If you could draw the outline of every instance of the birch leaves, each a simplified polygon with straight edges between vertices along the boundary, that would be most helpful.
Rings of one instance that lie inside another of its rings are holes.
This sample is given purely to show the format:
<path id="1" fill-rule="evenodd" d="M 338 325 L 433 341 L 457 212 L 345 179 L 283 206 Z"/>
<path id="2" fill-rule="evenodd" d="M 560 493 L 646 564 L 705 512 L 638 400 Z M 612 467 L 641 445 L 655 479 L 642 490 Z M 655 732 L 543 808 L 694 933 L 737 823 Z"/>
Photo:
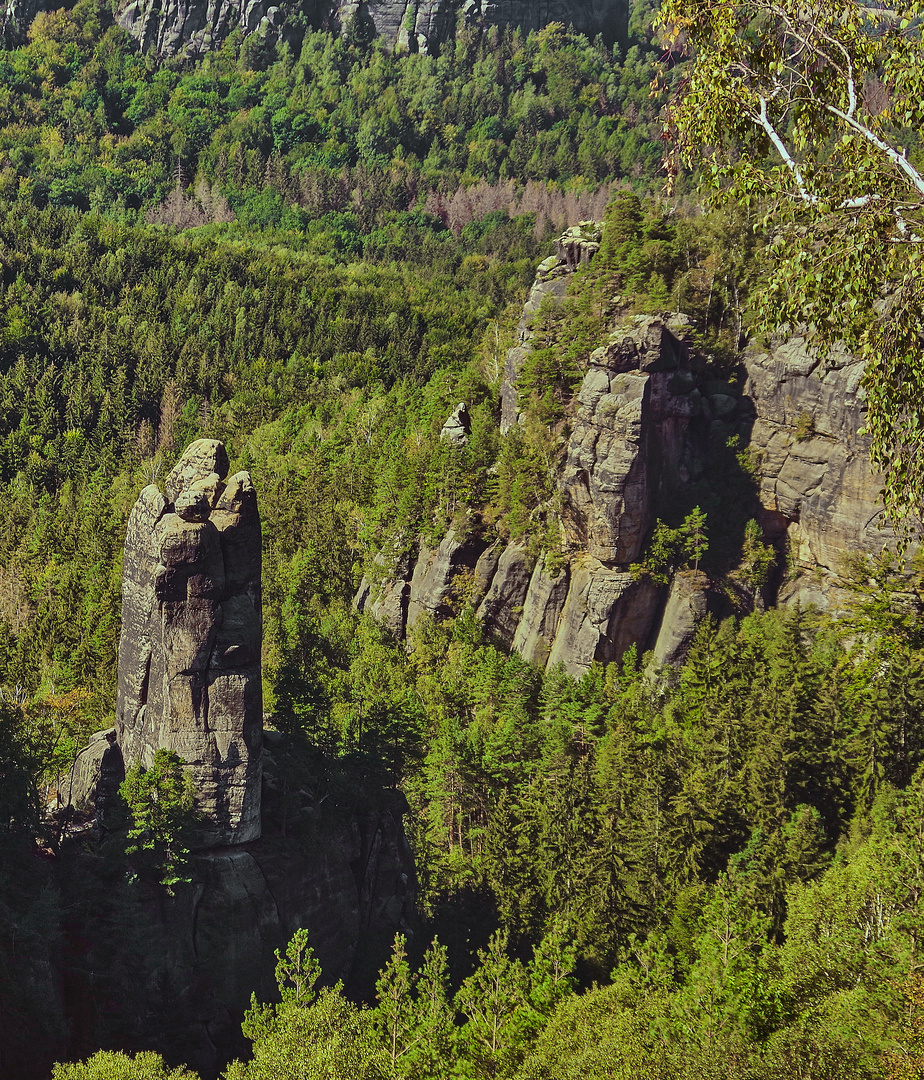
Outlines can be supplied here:
<path id="1" fill-rule="evenodd" d="M 839 341 L 866 360 L 867 425 L 873 463 L 886 474 L 885 502 L 894 519 L 919 520 L 924 502 L 924 366 L 921 361 L 924 301 L 922 250 L 924 243 L 924 174 L 917 148 L 924 115 L 924 45 L 920 36 L 924 2 L 860 6 L 851 0 L 664 0 L 658 21 L 672 55 L 687 52 L 694 56 L 667 111 L 667 128 L 684 162 L 699 164 L 705 181 L 723 197 L 742 203 L 769 232 L 770 270 L 757 308 L 757 323 L 764 331 L 804 323 L 824 355 Z"/>

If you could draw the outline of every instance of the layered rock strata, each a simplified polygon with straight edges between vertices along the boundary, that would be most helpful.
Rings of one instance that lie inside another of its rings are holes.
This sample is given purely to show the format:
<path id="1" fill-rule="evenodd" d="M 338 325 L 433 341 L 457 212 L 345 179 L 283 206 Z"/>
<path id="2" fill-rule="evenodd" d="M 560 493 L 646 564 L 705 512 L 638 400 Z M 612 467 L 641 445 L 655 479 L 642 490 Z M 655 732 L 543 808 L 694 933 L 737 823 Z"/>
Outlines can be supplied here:
<path id="1" fill-rule="evenodd" d="M 423 548 L 417 563 L 407 569 L 411 608 L 442 618 L 452 613 L 444 602 L 459 567 L 478 567 L 475 609 L 492 637 L 540 666 L 561 664 L 578 676 L 596 661 L 617 660 L 632 643 L 660 665 L 681 662 L 703 617 L 732 610 L 728 594 L 700 573 L 682 572 L 665 588 L 630 573 L 630 565 L 642 555 L 655 519 L 704 480 L 720 488 L 727 478 L 706 473 L 715 448 L 736 440 L 748 457 L 747 499 L 768 543 L 777 547 L 777 578 L 759 595 L 744 587 L 741 601 L 754 604 L 800 602 L 836 612 L 847 603 L 842 578 L 845 560 L 894 547 L 895 535 L 882 519 L 881 478 L 871 471 L 863 426 L 862 364 L 846 354 L 819 359 L 801 337 L 775 343 L 771 351 L 753 349 L 745 354 L 734 380 L 712 378 L 686 344 L 690 320 L 674 317 L 639 316 L 628 320 L 592 355 L 578 393 L 570 438 L 558 476 L 564 556 L 553 574 L 541 557 L 532 566 L 521 548 L 485 548 L 483 539 L 460 544 L 451 534 L 436 552 Z M 520 341 L 509 353 L 502 395 L 501 431 L 507 432 L 520 418 L 516 379 L 530 345 L 529 321 L 546 296 L 563 297 L 570 271 L 556 256 L 542 268 L 520 325 Z M 392 585 L 386 582 L 377 595 L 386 598 Z"/>
<path id="2" fill-rule="evenodd" d="M 822 608 L 836 610 L 845 603 L 841 577 L 845 561 L 858 554 L 875 555 L 896 544 L 896 535 L 884 517 L 880 495 L 884 479 L 870 469 L 868 440 L 859 433 L 864 421 L 861 361 L 843 352 L 823 358 L 814 353 L 801 336 L 777 343 L 771 352 L 754 349 L 746 353 L 742 409 L 752 420 L 750 446 L 759 479 L 763 529 L 773 537 L 786 536 L 791 575 L 780 589 L 782 602 L 813 603 Z"/>
<path id="3" fill-rule="evenodd" d="M 708 437 L 709 425 L 703 395 L 696 389 L 695 362 L 682 338 L 687 322 L 638 316 L 593 354 L 578 399 L 578 407 L 559 483 L 565 544 L 573 552 L 568 564 L 554 573 L 540 560 L 529 559 L 524 548 L 512 544 L 501 551 L 477 537 L 463 542 L 451 531 L 437 549 L 421 547 L 407 585 L 407 617 L 397 636 L 410 629 L 424 612 L 437 619 L 449 617 L 468 601 L 495 641 L 542 665 L 560 664 L 577 676 L 596 662 L 617 660 L 632 644 L 646 645 L 657 623 L 663 591 L 648 578 L 630 573 L 630 564 L 638 558 L 653 523 L 656 506 L 698 474 L 693 443 Z M 402 586 L 397 578 L 372 587 L 365 582 L 356 597 L 356 607 L 376 614 Z M 513 349 L 503 399 L 508 431 L 520 413 L 515 393 L 519 356 Z M 527 305 L 534 312 L 551 285 L 563 292 L 567 277 L 542 275 Z"/>
<path id="4" fill-rule="evenodd" d="M 256 494 L 248 472 L 240 472 L 228 478 L 228 457 L 222 444 L 215 440 L 198 440 L 188 448 L 166 480 L 164 494 L 153 484 L 143 490 L 130 517 L 125 546 L 116 728 L 126 765 L 138 761 L 149 768 L 158 749 L 169 748 L 183 759 L 193 777 L 203 823 L 200 840 L 203 846 L 246 842 L 259 836 L 262 738 L 261 631 L 261 529 Z"/>
<path id="5" fill-rule="evenodd" d="M 627 37 L 628 0 L 466 0 L 461 4 L 456 0 L 309 0 L 299 3 L 274 3 L 268 0 L 131 0 L 116 13 L 119 24 L 141 42 L 142 49 L 164 56 L 180 53 L 198 54 L 216 47 L 233 31 L 278 36 L 295 33 L 306 18 L 315 27 L 327 26 L 344 31 L 355 21 L 365 25 L 370 36 L 376 36 L 392 48 L 424 53 L 433 52 L 452 38 L 460 17 L 466 24 L 516 26 L 529 32 L 556 21 L 593 37 L 601 33 L 609 42 Z M 17 0 L 20 5 L 34 4 L 36 0 Z"/>

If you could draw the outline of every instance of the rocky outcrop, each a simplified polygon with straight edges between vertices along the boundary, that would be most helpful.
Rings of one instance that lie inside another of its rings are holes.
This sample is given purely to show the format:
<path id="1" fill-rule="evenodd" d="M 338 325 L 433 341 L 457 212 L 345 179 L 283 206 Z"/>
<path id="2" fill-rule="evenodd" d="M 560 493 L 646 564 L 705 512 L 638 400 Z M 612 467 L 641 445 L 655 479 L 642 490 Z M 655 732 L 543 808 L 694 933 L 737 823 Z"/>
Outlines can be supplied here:
<path id="1" fill-rule="evenodd" d="M 244 842 L 260 835 L 260 788 L 262 739 L 261 630 L 261 531 L 256 496 L 249 474 L 243 471 L 227 479 L 228 461 L 223 445 L 215 440 L 199 440 L 189 447 L 166 480 L 164 495 L 153 484 L 143 490 L 130 517 L 125 546 L 116 730 L 125 761 L 150 767 L 157 749 L 168 748 L 181 756 L 193 777 L 203 823 L 200 840 L 204 846 Z"/>
<path id="2" fill-rule="evenodd" d="M 368 36 L 377 36 L 390 47 L 416 52 L 434 52 L 453 37 L 459 17 L 469 24 L 515 26 L 535 31 L 553 22 L 560 22 L 592 37 L 601 34 L 610 41 L 627 37 L 628 0 L 466 0 L 461 6 L 457 0 L 309 0 L 299 3 L 264 0 L 131 0 L 116 13 L 119 24 L 141 42 L 142 49 L 165 57 L 181 52 L 196 55 L 216 47 L 236 29 L 245 35 L 259 33 L 273 37 L 295 35 L 305 18 L 315 27 L 328 26 L 343 32 L 355 22 L 365 26 Z M 24 5 L 23 28 L 28 25 Z"/>
<path id="3" fill-rule="evenodd" d="M 469 597 L 465 595 L 467 589 L 477 585 L 476 568 L 482 555 L 489 545 L 478 538 L 463 541 L 451 530 L 436 549 L 420 548 L 410 584 L 406 629 L 412 629 L 422 614 L 438 620 L 452 616 Z"/>
<path id="4" fill-rule="evenodd" d="M 554 577 L 539 566 L 532 568 L 522 547 L 509 545 L 498 558 L 473 539 L 462 546 L 450 532 L 436 551 L 422 547 L 411 580 L 407 627 L 424 611 L 439 620 L 454 613 L 446 601 L 460 567 L 479 566 L 476 580 L 491 578 L 476 613 L 490 635 L 505 647 L 513 647 L 537 664 L 561 664 L 579 676 L 595 662 L 617 660 L 631 644 L 646 645 L 659 613 L 661 590 L 649 579 L 630 572 L 630 564 L 639 557 L 661 501 L 698 474 L 692 443 L 708 435 L 707 405 L 694 373 L 697 364 L 681 337 L 688 324 L 681 318 L 671 321 L 645 316 L 632 319 L 593 354 L 577 400 L 578 407 L 559 483 L 563 540 L 572 554 L 570 565 Z M 510 426 L 517 419 L 516 377 L 529 341 L 528 320 L 546 295 L 562 296 L 569 271 L 556 261 L 558 276 L 540 276 L 526 307 L 523 344 L 510 352 L 502 401 Z M 465 599 L 456 585 L 456 608 Z M 484 564 L 474 562 L 483 552 Z"/>
<path id="5" fill-rule="evenodd" d="M 543 304 L 560 305 L 564 300 L 569 282 L 568 269 L 557 256 L 552 256 L 542 264 L 524 307 L 515 335 L 516 344 L 507 351 L 501 394 L 501 407 L 500 430 L 502 435 L 506 435 L 514 425 L 520 423 L 522 418 L 517 392 L 517 385 L 524 362 L 533 349 L 534 330 L 533 322 Z"/>
<path id="6" fill-rule="evenodd" d="M 471 421 L 466 402 L 461 402 L 446 421 L 441 430 L 441 438 L 457 448 L 461 448 L 467 445 L 469 435 L 471 428 Z"/>
<path id="7" fill-rule="evenodd" d="M 683 663 L 697 629 L 712 607 L 716 606 L 707 575 L 696 571 L 684 571 L 673 576 L 661 617 L 650 659 L 655 667 Z"/>
<path id="8" fill-rule="evenodd" d="M 582 264 L 589 263 L 599 250 L 602 237 L 602 226 L 598 223 L 590 221 L 581 221 L 578 226 L 570 227 L 555 243 L 556 256 L 560 264 L 564 264 L 568 269 L 573 270 Z"/>
<path id="9" fill-rule="evenodd" d="M 569 673 L 579 676 L 585 673 L 594 662 L 608 663 L 621 657 L 632 644 L 647 641 L 656 615 L 659 589 L 647 577 L 637 578 L 627 571 L 611 568 L 591 558 L 581 558 L 572 563 L 570 585 L 548 660 L 549 668 L 561 663 Z"/>
<path id="10" fill-rule="evenodd" d="M 534 569 L 523 605 L 523 612 L 516 629 L 512 646 L 523 658 L 543 668 L 546 664 L 558 632 L 559 620 L 568 594 L 569 576 L 567 564 L 554 575 L 545 568 L 544 561 L 540 560 Z"/>
<path id="11" fill-rule="evenodd" d="M 490 585 L 484 598 L 477 610 L 477 616 L 490 630 L 493 636 L 508 649 L 513 643 L 521 616 L 531 576 L 529 561 L 525 549 L 519 546 L 511 545 L 505 549 L 498 561 Z"/>
<path id="12" fill-rule="evenodd" d="M 630 645 L 652 651 L 656 666 L 681 662 L 704 615 L 749 610 L 777 602 L 810 604 L 836 611 L 846 603 L 841 577 L 845 559 L 894 546 L 895 534 L 882 522 L 881 478 L 871 472 L 863 424 L 862 365 L 846 353 L 819 358 L 801 337 L 775 342 L 771 350 L 750 349 L 736 370 L 723 377 L 690 347 L 692 323 L 685 315 L 628 317 L 590 357 L 570 415 L 570 436 L 557 472 L 558 496 L 542 509 L 557 516 L 561 547 L 553 556 L 563 569 L 553 577 L 540 558 L 528 580 L 523 549 L 509 546 L 497 562 L 497 546 L 484 551 L 475 608 L 489 635 L 541 666 L 561 664 L 578 676 L 594 662 L 618 659 Z M 749 516 L 758 521 L 762 542 L 776 548 L 776 574 L 770 582 L 756 581 L 743 563 L 721 586 L 697 571 L 683 570 L 664 588 L 630 567 L 642 557 L 657 517 L 679 526 L 678 507 L 691 508 L 705 497 L 710 498 L 719 522 L 706 524 L 710 532 L 731 522 L 741 535 Z M 507 357 L 501 393 L 501 435 L 523 420 L 517 382 L 534 342 L 533 320 L 544 304 L 562 304 L 575 268 L 595 255 L 601 234 L 584 222 L 561 237 L 554 254 L 541 265 Z M 452 606 L 445 603 L 458 546 L 451 533 L 436 552 L 421 549 L 410 591 L 435 618 L 449 617 Z"/>
<path id="13" fill-rule="evenodd" d="M 795 572 L 781 588 L 780 599 L 836 608 L 844 603 L 839 574 L 845 559 L 857 554 L 876 554 L 895 544 L 896 536 L 884 519 L 880 494 L 884 480 L 870 469 L 868 440 L 858 433 L 863 424 L 862 363 L 844 352 L 823 358 L 813 352 L 802 337 L 796 337 L 777 344 L 770 353 L 754 349 L 745 355 L 744 406 L 753 418 L 750 445 L 758 473 L 765 531 L 786 536 L 790 562 Z"/>

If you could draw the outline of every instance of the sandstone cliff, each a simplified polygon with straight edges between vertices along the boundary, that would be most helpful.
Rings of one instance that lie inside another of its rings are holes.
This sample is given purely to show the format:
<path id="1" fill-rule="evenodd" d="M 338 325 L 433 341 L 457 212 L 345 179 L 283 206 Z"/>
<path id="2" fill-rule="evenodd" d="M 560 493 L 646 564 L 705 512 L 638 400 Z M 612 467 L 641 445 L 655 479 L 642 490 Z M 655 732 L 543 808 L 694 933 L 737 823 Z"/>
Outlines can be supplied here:
<path id="1" fill-rule="evenodd" d="M 256 495 L 247 472 L 228 477 L 228 457 L 220 441 L 202 439 L 189 446 L 160 488 L 145 487 L 131 515 L 126 536 L 116 726 L 95 736 L 79 756 L 64 789 L 78 808 L 101 815 L 100 788 L 106 780 L 115 798 L 115 768 L 138 762 L 148 766 L 161 746 L 177 751 L 195 781 L 197 804 L 204 821 L 187 881 L 168 894 L 155 881 L 126 874 L 124 830 L 117 823 L 91 834 L 97 842 L 66 841 L 49 889 L 56 912 L 65 912 L 60 965 L 43 975 L 53 1006 L 54 1057 L 82 1058 L 103 1046 L 154 1048 L 172 1062 L 187 1062 L 206 1079 L 216 1077 L 230 1058 L 248 1053 L 239 1025 L 253 992 L 266 1001 L 274 992 L 274 955 L 298 928 L 307 928 L 328 982 L 343 979 L 352 990 L 368 996 L 397 931 L 414 936 L 415 868 L 402 825 L 405 801 L 361 768 L 326 760 L 293 738 L 262 728 L 261 661 L 261 530 Z M 44 1058 L 35 1075 L 48 1075 Z"/>
<path id="2" fill-rule="evenodd" d="M 578 676 L 595 661 L 617 660 L 630 645 L 652 651 L 656 664 L 680 661 L 699 622 L 709 611 L 720 615 L 733 611 L 732 594 L 744 605 L 797 602 L 837 611 L 846 601 L 841 580 L 845 559 L 858 553 L 877 554 L 895 539 L 882 523 L 881 478 L 872 473 L 862 429 L 861 364 L 847 354 L 819 359 L 800 337 L 774 343 L 771 350 L 749 349 L 730 377 L 720 377 L 688 346 L 689 319 L 675 315 L 627 317 L 591 356 L 573 405 L 569 438 L 557 472 L 562 545 L 553 570 L 518 546 L 504 548 L 487 535 L 461 542 L 450 532 L 435 552 L 421 546 L 416 559 L 405 556 L 400 584 L 394 577 L 357 595 L 357 606 L 378 615 L 400 587 L 404 601 L 389 608 L 389 627 L 400 636 L 424 610 L 439 619 L 450 615 L 458 574 L 478 568 L 477 614 L 494 640 L 542 666 L 560 664 Z M 720 493 L 710 526 L 713 541 L 733 546 L 749 516 L 759 522 L 763 541 L 776 549 L 777 575 L 757 594 L 733 574 L 724 582 L 711 582 L 703 573 L 683 572 L 667 586 L 629 569 L 642 555 L 656 518 L 699 500 L 702 491 Z M 504 435 L 523 418 L 516 385 L 532 339 L 531 320 L 547 297 L 561 303 L 582 257 L 560 246 L 558 255 L 542 263 L 507 358 L 501 396 L 500 429 Z"/>
<path id="3" fill-rule="evenodd" d="M 181 52 L 196 54 L 212 49 L 234 30 L 284 36 L 290 26 L 305 19 L 314 26 L 344 30 L 353 19 L 366 23 L 370 31 L 390 46 L 430 53 L 452 37 L 459 18 L 482 25 L 513 25 L 530 31 L 558 21 L 592 37 L 601 34 L 610 41 L 626 35 L 629 0 L 456 0 L 305 0 L 301 3 L 275 3 L 269 0 L 131 0 L 118 9 L 118 23 L 141 42 L 144 49 L 161 56 Z M 26 26 L 27 6 L 36 0 L 18 0 L 23 5 L 21 22 Z"/>
<path id="4" fill-rule="evenodd" d="M 198 440 L 188 448 L 166 480 L 164 495 L 154 484 L 143 490 L 129 520 L 123 568 L 123 599 L 116 723 L 118 741 L 127 765 L 137 761 L 149 768 L 157 748 L 173 749 L 187 764 L 196 785 L 198 807 L 204 818 L 201 845 L 239 843 L 259 837 L 262 736 L 261 633 L 261 531 L 256 495 L 248 473 L 240 472 L 227 479 L 228 459 L 223 445 L 215 440 Z"/>

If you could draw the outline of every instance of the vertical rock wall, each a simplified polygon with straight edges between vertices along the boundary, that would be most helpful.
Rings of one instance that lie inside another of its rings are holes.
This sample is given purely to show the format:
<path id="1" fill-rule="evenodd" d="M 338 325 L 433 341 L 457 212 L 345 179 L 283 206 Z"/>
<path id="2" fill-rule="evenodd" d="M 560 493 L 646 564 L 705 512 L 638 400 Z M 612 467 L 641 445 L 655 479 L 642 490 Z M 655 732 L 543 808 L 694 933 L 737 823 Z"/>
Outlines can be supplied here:
<path id="1" fill-rule="evenodd" d="M 261 633 L 261 531 L 256 496 L 249 474 L 242 471 L 227 479 L 228 459 L 223 445 L 215 440 L 198 440 L 188 448 L 166 480 L 164 495 L 153 484 L 142 491 L 130 518 L 126 540 L 123 575 L 123 615 L 119 654 L 117 731 L 125 760 L 150 766 L 159 747 L 172 749 L 186 762 L 195 781 L 198 807 L 205 818 L 200 842 L 205 846 L 245 842 L 259 836 L 262 738 Z"/>
<path id="2" fill-rule="evenodd" d="M 434 52 L 453 37 L 459 17 L 469 24 L 515 26 L 534 31 L 556 21 L 593 37 L 601 34 L 610 42 L 628 37 L 629 0 L 463 0 L 321 0 L 302 0 L 298 2 L 261 0 L 129 0 L 116 10 L 119 24 L 141 42 L 142 50 L 166 57 L 182 52 L 197 55 L 217 47 L 234 30 L 284 37 L 293 25 L 295 35 L 306 18 L 313 25 L 345 30 L 354 19 L 366 24 L 370 33 L 390 46 L 416 52 Z M 24 31 L 38 6 L 39 0 L 13 0 L 14 16 Z"/>
<path id="3" fill-rule="evenodd" d="M 686 346 L 692 321 L 678 314 L 629 318 L 591 356 L 576 398 L 567 450 L 557 476 L 563 546 L 556 573 L 515 545 L 501 551 L 478 538 L 460 543 L 451 532 L 435 552 L 422 547 L 416 563 L 402 567 L 402 582 L 378 585 L 366 609 L 377 615 L 397 586 L 409 596 L 407 626 L 424 611 L 439 619 L 453 613 L 445 601 L 455 574 L 474 565 L 477 586 L 473 606 L 492 638 L 540 666 L 562 664 L 575 676 L 595 662 L 617 660 L 630 645 L 652 650 L 656 664 L 680 662 L 700 621 L 708 614 L 731 610 L 727 593 L 742 589 L 732 574 L 724 591 L 698 571 L 679 572 L 667 588 L 633 576 L 629 566 L 641 557 L 657 515 L 666 517 L 677 500 L 689 506 L 695 486 L 705 483 L 715 491 L 736 478 L 716 474 L 714 447 L 736 445 L 748 453 L 745 500 L 763 532 L 763 541 L 778 548 L 778 580 L 764 586 L 760 595 L 742 594 L 742 603 L 798 602 L 836 611 L 846 603 L 841 577 L 845 560 L 859 554 L 878 554 L 897 539 L 882 518 L 881 477 L 872 473 L 863 425 L 862 363 L 844 353 L 819 358 L 799 336 L 746 352 L 733 382 L 708 375 L 705 362 Z M 516 384 L 532 345 L 532 321 L 543 303 L 563 303 L 576 265 L 585 257 L 561 242 L 559 253 L 541 264 L 506 361 L 501 395 L 500 430 L 503 437 L 523 418 Z M 391 617 L 388 624 L 400 637 L 406 628 Z M 734 455 L 725 455 L 722 468 L 736 469 Z"/>

